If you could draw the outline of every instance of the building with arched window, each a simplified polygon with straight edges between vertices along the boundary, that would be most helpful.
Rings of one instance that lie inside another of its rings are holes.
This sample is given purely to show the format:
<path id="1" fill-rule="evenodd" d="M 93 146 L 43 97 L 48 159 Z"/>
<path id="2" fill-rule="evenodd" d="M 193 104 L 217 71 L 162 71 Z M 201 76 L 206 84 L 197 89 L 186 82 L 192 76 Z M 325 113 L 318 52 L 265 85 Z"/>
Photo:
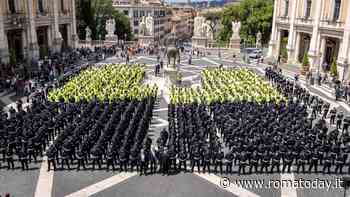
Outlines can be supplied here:
<path id="1" fill-rule="evenodd" d="M 75 7 L 75 0 L 0 0 L 0 62 L 9 62 L 10 56 L 15 58 L 19 61 L 30 60 L 45 56 L 50 52 L 60 51 L 62 48 L 75 47 L 77 42 L 76 30 Z"/>
<path id="2" fill-rule="evenodd" d="M 346 0 L 275 0 L 274 5 L 274 11 L 273 24 L 268 56 L 276 58 L 280 57 L 289 63 L 300 64 L 305 54 L 309 56 L 312 71 L 318 72 L 326 72 L 330 69 L 330 65 L 335 61 L 337 63 L 340 79 L 350 79 L 349 67 L 350 59 L 350 1 Z"/>

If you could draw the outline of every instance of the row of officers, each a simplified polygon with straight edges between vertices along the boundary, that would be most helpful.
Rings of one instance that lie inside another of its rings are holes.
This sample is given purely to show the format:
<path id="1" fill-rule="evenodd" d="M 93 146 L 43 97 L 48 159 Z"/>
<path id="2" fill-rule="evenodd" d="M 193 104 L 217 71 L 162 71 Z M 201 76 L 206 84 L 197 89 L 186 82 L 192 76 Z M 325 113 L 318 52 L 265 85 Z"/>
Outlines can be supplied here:
<path id="1" fill-rule="evenodd" d="M 293 171 L 297 173 L 316 173 L 320 172 L 327 173 L 343 173 L 344 166 L 348 167 L 346 173 L 350 173 L 350 163 L 347 162 L 348 157 L 348 153 L 341 151 L 337 153 L 333 152 L 323 152 L 318 150 L 302 151 L 301 153 L 294 151 L 289 151 L 284 154 L 267 152 L 254 151 L 253 153 L 244 151 L 234 153 L 230 152 L 226 154 L 222 152 L 202 151 L 192 151 L 192 155 L 182 151 L 177 154 L 172 150 L 168 150 L 165 148 L 161 151 L 155 151 L 142 149 L 139 155 L 130 154 L 130 157 L 125 157 L 126 154 L 122 157 L 112 154 L 105 155 L 102 157 L 96 157 L 84 154 L 80 152 L 73 158 L 61 157 L 48 157 L 48 170 L 57 170 L 57 163 L 63 169 L 71 169 L 72 165 L 75 166 L 76 170 L 87 169 L 88 164 L 94 170 L 96 165 L 100 169 L 108 169 L 116 170 L 116 166 L 122 171 L 137 170 L 145 174 L 149 172 L 153 173 L 158 172 L 168 174 L 171 170 L 180 171 L 187 171 L 189 167 L 192 172 L 196 170 L 199 172 L 208 172 L 233 173 L 234 166 L 238 167 L 238 174 L 253 173 L 272 173 L 276 172 L 289 173 Z M 32 156 L 22 150 L 17 159 L 11 154 L 4 154 L 0 160 L 0 168 L 5 166 L 9 169 L 15 169 L 15 161 L 19 161 L 23 170 L 29 170 L 29 165 L 32 161 Z"/>

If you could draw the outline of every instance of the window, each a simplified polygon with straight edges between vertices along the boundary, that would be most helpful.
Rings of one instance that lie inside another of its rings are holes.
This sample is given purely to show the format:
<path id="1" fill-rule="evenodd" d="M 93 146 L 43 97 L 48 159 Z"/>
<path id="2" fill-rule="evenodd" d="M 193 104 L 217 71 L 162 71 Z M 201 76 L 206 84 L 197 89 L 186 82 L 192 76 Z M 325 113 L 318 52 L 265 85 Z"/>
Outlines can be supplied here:
<path id="1" fill-rule="evenodd" d="M 138 29 L 134 29 L 134 34 L 138 34 Z"/>
<path id="2" fill-rule="evenodd" d="M 140 12 L 140 17 L 146 16 L 145 15 L 145 13 L 142 9 Z"/>
<path id="3" fill-rule="evenodd" d="M 312 1 L 310 0 L 306 0 L 306 5 L 305 18 L 308 19 L 309 18 L 311 13 L 311 9 Z"/>
<path id="4" fill-rule="evenodd" d="M 334 9 L 333 20 L 335 21 L 339 20 L 341 7 L 341 0 L 335 0 Z"/>
<path id="5" fill-rule="evenodd" d="M 43 0 L 38 0 L 38 10 L 41 14 L 42 12 L 43 14 L 44 10 Z"/>
<path id="6" fill-rule="evenodd" d="M 123 11 L 126 16 L 130 15 L 129 14 L 128 10 L 125 10 Z"/>
<path id="7" fill-rule="evenodd" d="M 59 1 L 61 2 L 61 12 L 64 13 L 65 12 L 64 7 L 64 0 Z"/>
<path id="8" fill-rule="evenodd" d="M 139 25 L 139 21 L 137 20 L 134 21 L 134 26 L 138 26 Z"/>
<path id="9" fill-rule="evenodd" d="M 287 17 L 288 16 L 289 4 L 289 0 L 285 0 L 285 5 L 284 16 Z"/>
<path id="10" fill-rule="evenodd" d="M 8 7 L 11 14 L 17 13 L 16 12 L 15 0 L 8 0 Z"/>
<path id="11" fill-rule="evenodd" d="M 134 10 L 133 13 L 133 17 L 136 18 L 138 17 L 138 10 Z"/>

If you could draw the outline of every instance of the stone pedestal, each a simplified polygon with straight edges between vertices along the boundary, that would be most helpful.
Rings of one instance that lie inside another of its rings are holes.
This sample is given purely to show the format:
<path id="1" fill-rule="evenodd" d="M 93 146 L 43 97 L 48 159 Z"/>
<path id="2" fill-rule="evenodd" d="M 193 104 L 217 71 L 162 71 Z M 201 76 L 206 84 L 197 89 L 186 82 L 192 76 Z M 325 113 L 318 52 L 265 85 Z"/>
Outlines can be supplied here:
<path id="1" fill-rule="evenodd" d="M 138 40 L 138 44 L 141 46 L 149 46 L 156 43 L 154 43 L 155 41 L 153 36 L 152 36 L 139 36 Z"/>
<path id="2" fill-rule="evenodd" d="M 116 35 L 106 35 L 105 38 L 106 41 L 115 42 L 119 41 L 118 40 L 118 36 Z"/>
<path id="3" fill-rule="evenodd" d="M 205 48 L 207 44 L 207 38 L 203 37 L 192 37 L 192 46 L 194 47 Z"/>
<path id="4" fill-rule="evenodd" d="M 240 40 L 241 42 L 240 38 L 231 38 L 230 41 L 229 47 L 236 55 L 240 54 Z"/>

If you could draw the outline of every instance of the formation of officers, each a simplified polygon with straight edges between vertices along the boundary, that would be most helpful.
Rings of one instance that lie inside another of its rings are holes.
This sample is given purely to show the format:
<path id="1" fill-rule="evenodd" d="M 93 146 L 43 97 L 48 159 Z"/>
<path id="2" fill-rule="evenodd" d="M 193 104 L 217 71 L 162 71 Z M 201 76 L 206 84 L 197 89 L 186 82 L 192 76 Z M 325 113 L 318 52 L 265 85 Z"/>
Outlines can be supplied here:
<path id="1" fill-rule="evenodd" d="M 44 100 L 40 102 L 34 101 L 32 107 L 24 111 L 19 104 L 17 113 L 11 113 L 10 117 L 2 114 L 0 128 L 0 164 L 10 169 L 15 169 L 15 163 L 19 163 L 24 170 L 45 153 L 47 157 L 48 170 L 63 169 L 118 169 L 122 171 L 137 170 L 142 174 L 160 172 L 167 174 L 176 171 L 188 171 L 232 173 L 234 168 L 238 166 L 238 173 L 258 173 L 291 172 L 303 173 L 310 172 L 337 173 L 350 172 L 350 166 L 348 159 L 350 137 L 348 130 L 350 118 L 335 109 L 318 97 L 310 95 L 308 91 L 271 69 L 266 69 L 266 77 L 287 99 L 277 104 L 273 101 L 261 104 L 244 101 L 218 103 L 208 106 L 194 103 L 183 105 L 169 105 L 169 131 L 163 130 L 154 144 L 147 134 L 152 116 L 156 95 L 136 101 L 122 101 L 106 102 L 94 100 L 90 103 L 83 99 L 79 102 L 51 103 Z M 53 144 L 45 151 L 51 140 Z"/>

